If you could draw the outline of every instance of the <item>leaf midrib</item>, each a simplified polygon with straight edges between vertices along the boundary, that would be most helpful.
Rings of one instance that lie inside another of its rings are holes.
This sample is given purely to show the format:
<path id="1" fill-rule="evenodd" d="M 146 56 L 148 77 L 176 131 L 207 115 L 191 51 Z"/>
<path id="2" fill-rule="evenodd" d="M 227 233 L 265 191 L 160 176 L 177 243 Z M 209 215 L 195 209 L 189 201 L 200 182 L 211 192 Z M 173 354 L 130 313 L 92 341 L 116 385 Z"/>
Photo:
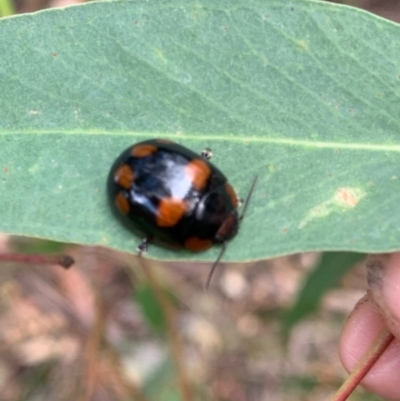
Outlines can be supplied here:
<path id="1" fill-rule="evenodd" d="M 57 132 L 53 130 L 30 130 L 26 132 L 22 130 L 4 130 L 0 132 L 0 137 L 11 135 L 59 135 L 61 134 L 66 136 L 71 135 L 98 136 L 103 135 L 122 136 L 140 138 L 161 138 L 166 137 L 180 141 L 185 139 L 198 142 L 206 140 L 216 142 L 232 142 L 250 144 L 248 143 L 279 145 L 308 148 L 323 149 L 363 150 L 381 152 L 392 152 L 396 153 L 400 152 L 400 144 L 351 143 L 326 141 L 301 140 L 292 138 L 254 137 L 244 135 L 235 135 L 227 134 L 209 135 L 200 133 L 182 134 L 173 134 L 165 132 L 156 133 L 128 131 L 94 130 L 64 130 Z"/>

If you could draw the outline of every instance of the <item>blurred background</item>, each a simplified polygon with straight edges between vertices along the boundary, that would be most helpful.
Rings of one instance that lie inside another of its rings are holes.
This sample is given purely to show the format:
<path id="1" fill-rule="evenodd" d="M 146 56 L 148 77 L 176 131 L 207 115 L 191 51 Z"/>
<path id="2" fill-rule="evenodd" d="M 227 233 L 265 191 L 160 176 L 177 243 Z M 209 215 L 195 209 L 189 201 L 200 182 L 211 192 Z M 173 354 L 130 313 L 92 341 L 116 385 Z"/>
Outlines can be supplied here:
<path id="1" fill-rule="evenodd" d="M 297 293 L 321 256 L 313 253 L 288 256 L 246 265 L 238 264 L 220 265 L 208 292 L 204 292 L 204 284 L 210 268 L 209 263 L 156 263 L 98 248 L 77 247 L 62 249 L 75 258 L 76 264 L 67 271 L 59 266 L 20 265 L 2 262 L 0 273 L 0 401 L 49 399 L 53 401 L 78 400 L 96 401 L 121 400 L 184 400 L 252 401 L 259 400 L 327 400 L 338 388 L 346 375 L 339 361 L 337 350 L 342 323 L 354 305 L 365 293 L 363 264 L 356 266 L 347 274 L 340 287 L 325 294 L 320 310 L 296 325 L 285 342 L 282 333 L 282 317 L 295 301 Z M 61 245 L 4 238 L 0 251 L 42 251 L 44 247 L 58 250 Z M 378 400 L 360 389 L 353 399 Z"/>
<path id="2" fill-rule="evenodd" d="M 160 264 L 98 248 L 64 247 L 59 244 L 0 236 L 0 252 L 61 252 L 71 254 L 77 262 L 68 272 L 59 266 L 45 266 L 0 262 L 0 401 L 72 400 L 83 401 L 171 401 L 214 400 L 218 401 L 295 400 L 327 400 L 338 388 L 346 376 L 338 358 L 338 344 L 342 324 L 356 303 L 365 294 L 364 264 L 358 264 L 347 273 L 340 286 L 326 293 L 318 312 L 298 323 L 285 339 L 282 333 L 282 318 L 296 301 L 298 292 L 322 256 L 318 254 L 295 255 L 244 265 L 220 265 L 208 292 L 202 290 L 211 264 L 177 263 Z M 368 10 L 385 18 L 400 22 L 400 2 L 396 0 L 351 0 L 341 2 Z M 14 2 L 4 2 L 0 9 L 5 14 L 33 12 L 44 8 L 65 6 L 80 1 L 60 0 L 19 0 Z M 351 399 L 370 401 L 380 399 L 359 388 Z"/>

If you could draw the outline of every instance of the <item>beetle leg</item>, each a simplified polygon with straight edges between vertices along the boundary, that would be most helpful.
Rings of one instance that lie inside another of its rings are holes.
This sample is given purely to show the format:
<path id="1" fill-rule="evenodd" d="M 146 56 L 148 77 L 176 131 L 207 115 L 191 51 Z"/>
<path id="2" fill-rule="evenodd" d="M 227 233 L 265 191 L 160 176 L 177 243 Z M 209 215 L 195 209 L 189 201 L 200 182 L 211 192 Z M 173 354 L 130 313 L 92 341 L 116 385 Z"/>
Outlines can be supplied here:
<path id="1" fill-rule="evenodd" d="M 212 155 L 213 157 L 212 151 L 211 149 L 207 147 L 208 148 L 206 148 L 202 151 L 201 155 L 203 159 L 207 160 L 211 159 Z"/>
<path id="2" fill-rule="evenodd" d="M 151 239 L 152 238 L 146 237 L 145 239 L 144 237 L 142 241 L 137 248 L 138 256 L 142 256 L 143 253 L 147 252 L 149 243 L 150 243 Z"/>

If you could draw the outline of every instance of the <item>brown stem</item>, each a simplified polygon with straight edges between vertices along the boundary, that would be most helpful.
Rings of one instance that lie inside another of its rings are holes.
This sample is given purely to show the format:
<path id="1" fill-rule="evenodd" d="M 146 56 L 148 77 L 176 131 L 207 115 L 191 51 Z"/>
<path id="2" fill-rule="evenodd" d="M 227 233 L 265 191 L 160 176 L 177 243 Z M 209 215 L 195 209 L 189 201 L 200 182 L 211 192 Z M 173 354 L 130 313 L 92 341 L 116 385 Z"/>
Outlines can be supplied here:
<path id="1" fill-rule="evenodd" d="M 86 349 L 86 372 L 85 389 L 82 395 L 81 401 L 89 401 L 92 399 L 99 377 L 99 368 L 101 357 L 101 345 L 103 338 L 103 333 L 105 329 L 106 322 L 106 318 L 101 298 L 98 293 L 97 288 L 93 291 L 95 300 L 94 307 L 94 315 L 95 317 L 93 326 L 87 340 Z"/>
<path id="2" fill-rule="evenodd" d="M 115 387 L 119 394 L 120 399 L 126 400 L 145 401 L 150 401 L 142 392 L 138 385 L 135 381 L 126 378 L 123 367 L 122 367 L 120 355 L 111 346 L 107 346 L 106 352 L 107 360 L 107 368 L 106 373 L 104 377 L 105 382 L 109 382 L 114 383 L 114 387 Z M 112 370 L 110 372 L 110 366 Z"/>
<path id="3" fill-rule="evenodd" d="M 371 345 L 358 363 L 357 365 L 330 401 L 345 401 L 370 370 L 375 363 L 387 348 L 394 338 L 393 334 L 385 328 Z"/>
<path id="4" fill-rule="evenodd" d="M 65 268 L 69 268 L 75 262 L 73 258 L 68 255 L 58 255 L 54 256 L 41 254 L 29 254 L 7 253 L 2 253 L 0 256 L 0 262 L 18 262 L 30 264 L 44 264 L 59 265 Z"/>
<path id="5" fill-rule="evenodd" d="M 194 399 L 193 393 L 187 376 L 185 371 L 184 360 L 184 353 L 181 340 L 177 326 L 176 310 L 171 301 L 164 290 L 153 275 L 152 268 L 148 262 L 146 263 L 144 258 L 140 258 L 143 271 L 163 311 L 165 318 L 168 331 L 168 337 L 173 356 L 180 389 L 181 397 L 182 401 L 193 401 Z"/>
<path id="6" fill-rule="evenodd" d="M 107 318 L 100 291 L 96 285 L 93 285 L 93 291 L 95 298 L 95 320 L 88 338 L 86 346 L 86 371 L 83 394 L 79 399 L 81 401 L 89 401 L 93 399 L 97 388 L 105 384 L 113 388 L 116 393 L 118 393 L 119 399 L 126 399 L 138 401 L 149 401 L 142 392 L 137 384 L 133 381 L 126 378 L 120 359 L 120 355 L 108 342 L 103 334 L 105 331 Z"/>

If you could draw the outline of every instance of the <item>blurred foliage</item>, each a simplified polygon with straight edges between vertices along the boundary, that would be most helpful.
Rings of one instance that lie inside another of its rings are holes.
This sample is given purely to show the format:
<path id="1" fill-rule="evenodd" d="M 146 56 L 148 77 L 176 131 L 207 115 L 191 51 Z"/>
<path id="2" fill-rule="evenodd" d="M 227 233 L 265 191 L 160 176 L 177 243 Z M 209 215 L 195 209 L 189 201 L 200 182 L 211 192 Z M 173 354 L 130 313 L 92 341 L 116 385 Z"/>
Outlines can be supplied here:
<path id="1" fill-rule="evenodd" d="M 45 254 L 56 253 L 60 253 L 66 249 L 71 244 L 67 244 L 48 240 L 37 239 L 22 237 L 11 237 L 11 244 L 14 250 L 20 253 L 29 254 L 43 253 Z"/>
<path id="2" fill-rule="evenodd" d="M 166 327 L 165 317 L 162 309 L 151 287 L 145 282 L 138 285 L 138 287 L 135 293 L 135 300 L 140 307 L 144 317 L 151 327 L 156 330 L 156 332 L 165 334 L 167 328 Z"/>
<path id="3" fill-rule="evenodd" d="M 4 17 L 9 16 L 15 14 L 14 2 L 11 0 L 0 0 L 0 17 Z"/>
<path id="4" fill-rule="evenodd" d="M 339 285 L 342 277 L 357 263 L 364 259 L 367 255 L 351 252 L 324 252 L 319 262 L 311 272 L 306 276 L 298 295 L 297 299 L 292 308 L 285 313 L 282 323 L 282 331 L 285 342 L 289 333 L 295 324 L 317 310 L 320 304 L 322 297 L 331 289 Z"/>

